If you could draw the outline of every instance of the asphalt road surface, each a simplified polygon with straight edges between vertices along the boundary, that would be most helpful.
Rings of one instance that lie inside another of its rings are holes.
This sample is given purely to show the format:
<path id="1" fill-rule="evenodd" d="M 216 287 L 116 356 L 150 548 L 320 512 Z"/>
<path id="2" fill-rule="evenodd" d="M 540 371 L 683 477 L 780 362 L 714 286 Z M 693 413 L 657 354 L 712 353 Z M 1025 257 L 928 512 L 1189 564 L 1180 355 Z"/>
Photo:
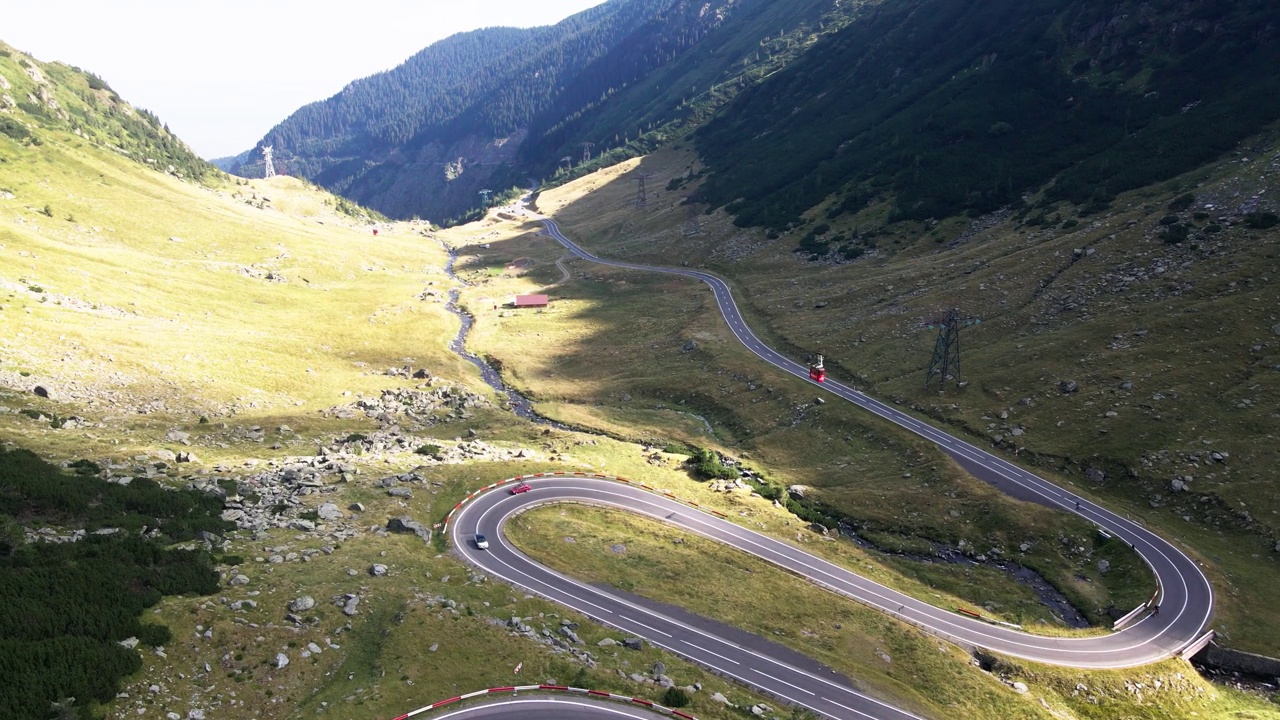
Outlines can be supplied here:
<path id="1" fill-rule="evenodd" d="M 547 569 L 510 546 L 501 530 L 506 520 L 524 507 L 548 502 L 581 501 L 644 514 L 725 543 L 782 566 L 834 591 L 959 643 L 1045 663 L 1086 668 L 1122 668 L 1146 664 L 1175 655 L 1203 633 L 1212 614 L 1213 598 L 1209 582 L 1196 563 L 1167 541 L 1134 522 L 841 383 L 830 379 L 813 385 L 934 442 L 976 476 L 1017 497 L 1078 514 L 1131 545 L 1151 567 L 1159 584 L 1159 614 L 1148 614 L 1110 635 L 1086 638 L 1056 638 L 1036 636 L 938 608 L 889 589 L 795 547 L 643 489 L 596 478 L 561 476 L 527 479 L 535 490 L 514 496 L 501 489 L 482 494 L 461 508 L 449 527 L 455 546 L 467 559 L 498 578 L 565 605 L 606 624 L 649 641 L 787 701 L 829 717 L 899 719 L 917 717 L 854 691 L 841 677 L 826 677 L 764 654 Z M 654 267 L 600 259 L 564 237 L 553 220 L 541 218 L 552 236 L 581 259 L 621 268 L 679 275 L 698 279 L 710 285 L 722 314 L 739 341 L 764 361 L 809 383 L 807 366 L 783 356 L 759 341 L 743 321 L 727 284 L 717 276 L 698 270 Z M 472 541 L 477 532 L 490 537 L 490 550 L 479 550 Z"/>
<path id="2" fill-rule="evenodd" d="M 487 703 L 434 716 L 431 720 L 662 720 L 671 716 L 606 702 L 594 701 L 581 698 L 521 697 Z"/>

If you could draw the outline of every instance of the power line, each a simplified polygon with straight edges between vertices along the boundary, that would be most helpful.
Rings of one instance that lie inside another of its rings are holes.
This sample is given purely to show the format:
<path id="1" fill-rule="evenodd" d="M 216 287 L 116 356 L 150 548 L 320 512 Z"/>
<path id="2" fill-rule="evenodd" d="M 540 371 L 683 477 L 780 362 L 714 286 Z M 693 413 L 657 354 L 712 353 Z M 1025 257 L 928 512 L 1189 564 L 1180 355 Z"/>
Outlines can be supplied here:
<path id="1" fill-rule="evenodd" d="M 638 183 L 638 190 L 635 202 L 637 208 L 641 208 L 647 206 L 647 199 L 646 180 L 650 178 L 654 177 L 654 173 L 649 173 L 637 171 L 633 177 Z"/>
<path id="2" fill-rule="evenodd" d="M 939 390 L 943 389 L 948 379 L 954 379 L 958 385 L 960 381 L 960 345 L 959 328 L 962 323 L 958 309 L 951 309 L 934 321 L 939 330 L 925 381 L 926 390 L 936 375 L 939 379 Z"/>

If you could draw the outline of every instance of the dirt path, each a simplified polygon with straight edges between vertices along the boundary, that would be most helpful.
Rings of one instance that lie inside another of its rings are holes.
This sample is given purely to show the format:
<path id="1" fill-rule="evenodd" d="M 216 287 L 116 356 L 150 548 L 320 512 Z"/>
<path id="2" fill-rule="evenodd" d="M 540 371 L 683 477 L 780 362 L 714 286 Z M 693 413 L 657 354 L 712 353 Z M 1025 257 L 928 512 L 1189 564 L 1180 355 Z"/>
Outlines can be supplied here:
<path id="1" fill-rule="evenodd" d="M 564 263 L 565 260 L 573 259 L 575 257 L 571 254 L 558 258 L 555 262 L 556 267 L 561 271 L 562 275 L 560 279 L 545 288 L 551 288 L 568 281 L 571 277 L 570 271 Z"/>

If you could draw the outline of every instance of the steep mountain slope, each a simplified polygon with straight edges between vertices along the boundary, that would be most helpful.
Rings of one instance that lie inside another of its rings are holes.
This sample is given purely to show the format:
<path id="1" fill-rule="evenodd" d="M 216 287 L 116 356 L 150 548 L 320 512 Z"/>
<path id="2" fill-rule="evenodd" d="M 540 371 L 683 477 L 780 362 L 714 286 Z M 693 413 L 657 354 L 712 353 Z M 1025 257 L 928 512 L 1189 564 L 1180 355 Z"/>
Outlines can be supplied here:
<path id="1" fill-rule="evenodd" d="M 881 193 L 894 199 L 893 219 L 941 218 L 964 212 L 981 213 L 1015 203 L 1055 179 L 1046 199 L 1101 206 L 1120 192 L 1167 178 L 1205 163 L 1280 115 L 1280 10 L 1269 2 L 1126 2 L 1103 4 L 1073 0 L 893 0 L 812 49 L 800 61 L 744 95 L 698 135 L 698 148 L 713 172 L 705 193 L 713 205 L 728 204 L 743 224 L 784 228 L 832 194 L 841 194 L 842 211 L 856 211 Z"/>
<path id="2" fill-rule="evenodd" d="M 614 149 L 616 158 L 645 151 L 695 125 L 736 92 L 741 82 L 758 79 L 798 54 L 812 34 L 834 31 L 862 4 L 824 0 L 772 3 L 756 0 L 614 0 L 552 26 L 525 30 L 494 28 L 456 35 L 429 47 L 394 70 L 357 81 L 332 98 L 303 108 L 272 130 L 257 146 L 271 145 L 287 170 L 398 218 L 419 214 L 438 221 L 460 215 L 478 206 L 477 190 L 524 185 L 529 177 L 548 176 L 578 162 L 587 141 L 593 157 Z M 260 176 L 261 157 L 254 152 L 229 167 L 244 176 Z"/>
<path id="3" fill-rule="evenodd" d="M 491 179 L 509 185 L 515 177 L 493 177 L 509 160 L 533 114 L 546 108 L 560 85 L 613 46 L 648 14 L 648 2 L 615 2 L 580 14 L 553 28 L 518 29 L 493 28 L 455 35 L 426 49 L 396 69 L 353 83 L 329 100 L 307 106 L 270 131 L 261 144 L 273 144 L 290 173 L 301 175 L 401 218 L 418 212 L 438 218 L 475 205 L 475 192 Z M 656 9 L 668 7 L 673 0 L 660 0 Z M 416 176 L 418 180 L 404 184 L 405 176 Z"/>
<path id="4" fill-rule="evenodd" d="M 0 41 L 0 132 L 22 145 L 40 145 L 44 130 L 65 131 L 179 178 L 202 179 L 213 170 L 151 113 L 131 106 L 117 95 L 103 80 L 95 75 L 61 63 L 42 63 Z"/>
<path id="5" fill-rule="evenodd" d="M 719 352 L 719 318 L 708 314 L 675 330 L 657 320 L 666 310 L 697 311 L 707 293 L 625 273 L 565 272 L 559 309 L 533 315 L 481 312 L 495 296 L 560 277 L 559 249 L 531 226 L 494 218 L 437 235 L 421 224 L 382 224 L 374 237 L 369 215 L 294 178 L 242 181 L 182 170 L 182 147 L 161 126 L 114 99 L 100 118 L 82 96 L 96 79 L 59 66 L 31 64 L 46 81 L 0 115 L 0 289 L 0 437 L 152 496 L 162 485 L 189 486 L 244 529 L 222 539 L 206 537 L 224 587 L 216 596 L 169 596 L 144 616 L 171 629 L 163 651 L 136 653 L 103 631 L 103 644 L 138 670 L 119 694 L 103 662 L 79 662 L 55 647 L 24 669 L 53 691 L 31 707 L 86 716 L 101 709 L 113 718 L 218 715 L 270 718 L 345 712 L 386 717 L 465 689 L 506 684 L 517 661 L 531 675 L 656 699 L 662 688 L 631 671 L 661 662 L 680 684 L 701 684 L 688 711 L 705 718 L 732 718 L 766 699 L 651 647 L 583 656 L 512 635 L 513 614 L 553 632 L 574 623 L 589 649 L 617 633 L 476 573 L 412 535 L 386 532 L 384 518 L 415 517 L 427 526 L 481 486 L 512 475 L 570 468 L 640 477 L 791 537 L 795 518 L 748 491 L 724 495 L 692 481 L 673 456 L 607 438 L 530 424 L 494 406 L 471 366 L 446 349 L 458 322 L 442 308 L 448 285 L 440 239 L 464 249 L 458 271 L 469 279 L 478 323 L 520 345 L 521 358 L 563 359 L 548 366 L 577 391 L 597 393 L 583 408 L 624 400 L 636 412 L 611 425 L 632 436 L 644 399 L 660 400 L 653 438 L 718 441 L 695 413 L 706 412 L 729 437 L 748 439 L 763 424 L 789 455 L 759 454 L 760 461 L 825 482 L 863 481 L 835 501 L 871 512 L 883 539 L 943 526 L 962 547 L 1072 556 L 1079 584 L 1098 597 L 1096 576 L 1126 577 L 1120 563 L 1100 570 L 1091 526 L 1039 522 L 986 491 L 944 494 L 939 489 L 968 481 L 911 443 L 899 443 L 865 418 L 844 420 L 832 404 L 819 409 L 802 383 L 776 380 L 757 388 L 758 362 Z M 828 655 L 835 669 L 927 709 L 928 717 L 1025 718 L 1251 714 L 1262 704 L 1217 691 L 1174 661 L 1140 672 L 1084 673 L 1002 664 L 1000 683 L 958 651 L 876 612 L 858 621 L 821 594 L 797 616 L 791 587 L 771 584 L 763 605 L 755 568 L 730 559 L 718 604 L 754 615 L 773 636 Z M 684 236 L 685 209 L 666 202 L 651 207 L 667 232 L 640 245 L 640 251 L 717 263 L 740 277 L 759 316 L 813 291 L 868 310 L 879 321 L 877 375 L 902 371 L 898 306 L 865 289 L 884 281 L 872 264 L 809 267 L 777 243 L 751 268 L 724 261 L 742 242 L 770 244 L 714 215 L 705 236 Z M 1229 258 L 1242 265 L 1269 252 L 1246 227 L 1230 227 L 1217 245 L 1201 244 L 1202 206 L 1267 190 L 1230 180 L 1172 211 L 1196 228 L 1184 244 L 1167 244 L 1133 231 L 1104 250 L 1136 238 L 1175 253 L 1225 255 L 1233 241 L 1255 255 Z M 903 560 L 925 598 L 937 582 L 991 607 L 1014 582 L 995 573 L 960 572 Z M 565 222 L 585 234 L 616 217 L 633 233 L 632 191 L 617 168 L 613 184 Z M 101 608 L 101 587 L 72 577 L 88 612 L 64 611 L 20 578 L 32 607 L 0 601 L 16 627 L 37 617 L 78 619 Z M 777 322 L 797 346 L 834 324 L 805 305 Z M 1154 271 L 1133 271 L 1163 306 L 1194 290 Z M 912 251 L 933 258 L 955 295 L 970 281 L 956 259 L 920 242 Z M 1080 236 L 1039 230 L 1055 252 L 1109 233 L 1105 215 Z M 77 671 L 93 688 L 71 703 L 49 667 Z M 634 553 L 606 557 L 688 581 L 683 561 L 638 563 Z M 0 69 L 12 87 L 32 77 L 22 56 L 5 48 Z M 1091 299 L 1088 261 L 1053 276 Z M 660 349 L 681 372 L 641 368 L 638 387 L 623 375 Z M 1267 462 L 1231 445 L 1230 480 Z M 0 691 L 25 695 L 30 686 L 5 680 L 20 656 L 8 651 L 0 665 Z M 458 401 L 423 413 L 401 402 L 438 393 Z M 126 527 L 155 527 L 156 504 L 143 499 Z M 1234 632 L 1268 638 L 1266 607 Z M 1083 374 L 1077 415 L 1105 396 Z M 11 550 L 23 524 L 0 522 L 0 550 Z M 882 559 L 835 541 L 813 544 L 846 548 L 860 569 Z M 836 290 L 790 285 L 824 269 Z M 968 245 L 1002 257 L 1024 242 L 1011 230 L 1004 246 Z M 691 159 L 683 155 L 652 169 L 683 178 Z M 1266 427 L 1269 406 L 1244 410 L 1241 425 Z M 76 518 L 51 518 L 55 538 L 72 539 Z M 62 473 L 50 467 L 27 484 L 54 490 Z M 1276 303 L 1257 293 L 1249 333 Z M 1231 392 L 1242 401 L 1274 395 L 1271 385 Z M 1181 431 L 1190 408 L 1179 385 L 1177 426 Z M 615 327 L 617 343 L 598 343 L 602 320 Z M 1211 517 L 1229 530 L 1234 518 L 1215 502 Z M 591 383 L 575 382 L 583 367 L 608 374 Z M 1143 212 L 1164 214 L 1164 188 Z M 1235 294 L 1225 271 L 1218 284 L 1228 303 Z M 1202 513 L 1184 491 L 1177 510 Z M 739 419 L 723 406 L 734 396 L 743 403 Z M 1154 478 L 1185 458 L 1163 457 Z M 587 190 L 609 182 L 604 174 L 582 181 Z M 1029 685 L 1027 696 L 1008 692 L 1014 679 Z M 899 288 L 912 288 L 930 277 L 914 273 Z M 104 708 L 80 707 L 94 696 L 107 700 Z M 439 459 L 470 448 L 463 463 Z M 1151 249 L 1135 243 L 1129 264 Z M 691 432 L 673 437 L 674 417 Z M 1046 251 L 1037 270 L 1053 270 Z M 759 6 L 761 25 L 775 8 Z M 1035 409 L 1054 412 L 1047 396 Z M 1250 488 L 1267 492 L 1265 475 Z"/>

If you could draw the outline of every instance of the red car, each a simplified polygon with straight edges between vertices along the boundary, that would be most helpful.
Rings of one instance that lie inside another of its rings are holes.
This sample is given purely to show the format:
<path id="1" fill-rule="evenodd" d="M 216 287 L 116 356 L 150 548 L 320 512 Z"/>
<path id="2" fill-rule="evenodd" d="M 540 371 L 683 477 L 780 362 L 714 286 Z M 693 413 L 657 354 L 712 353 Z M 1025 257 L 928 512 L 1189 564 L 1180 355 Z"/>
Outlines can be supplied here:
<path id="1" fill-rule="evenodd" d="M 510 489 L 510 493 L 514 495 L 527 492 L 533 488 L 529 484 L 525 483 L 522 483 Z"/>

